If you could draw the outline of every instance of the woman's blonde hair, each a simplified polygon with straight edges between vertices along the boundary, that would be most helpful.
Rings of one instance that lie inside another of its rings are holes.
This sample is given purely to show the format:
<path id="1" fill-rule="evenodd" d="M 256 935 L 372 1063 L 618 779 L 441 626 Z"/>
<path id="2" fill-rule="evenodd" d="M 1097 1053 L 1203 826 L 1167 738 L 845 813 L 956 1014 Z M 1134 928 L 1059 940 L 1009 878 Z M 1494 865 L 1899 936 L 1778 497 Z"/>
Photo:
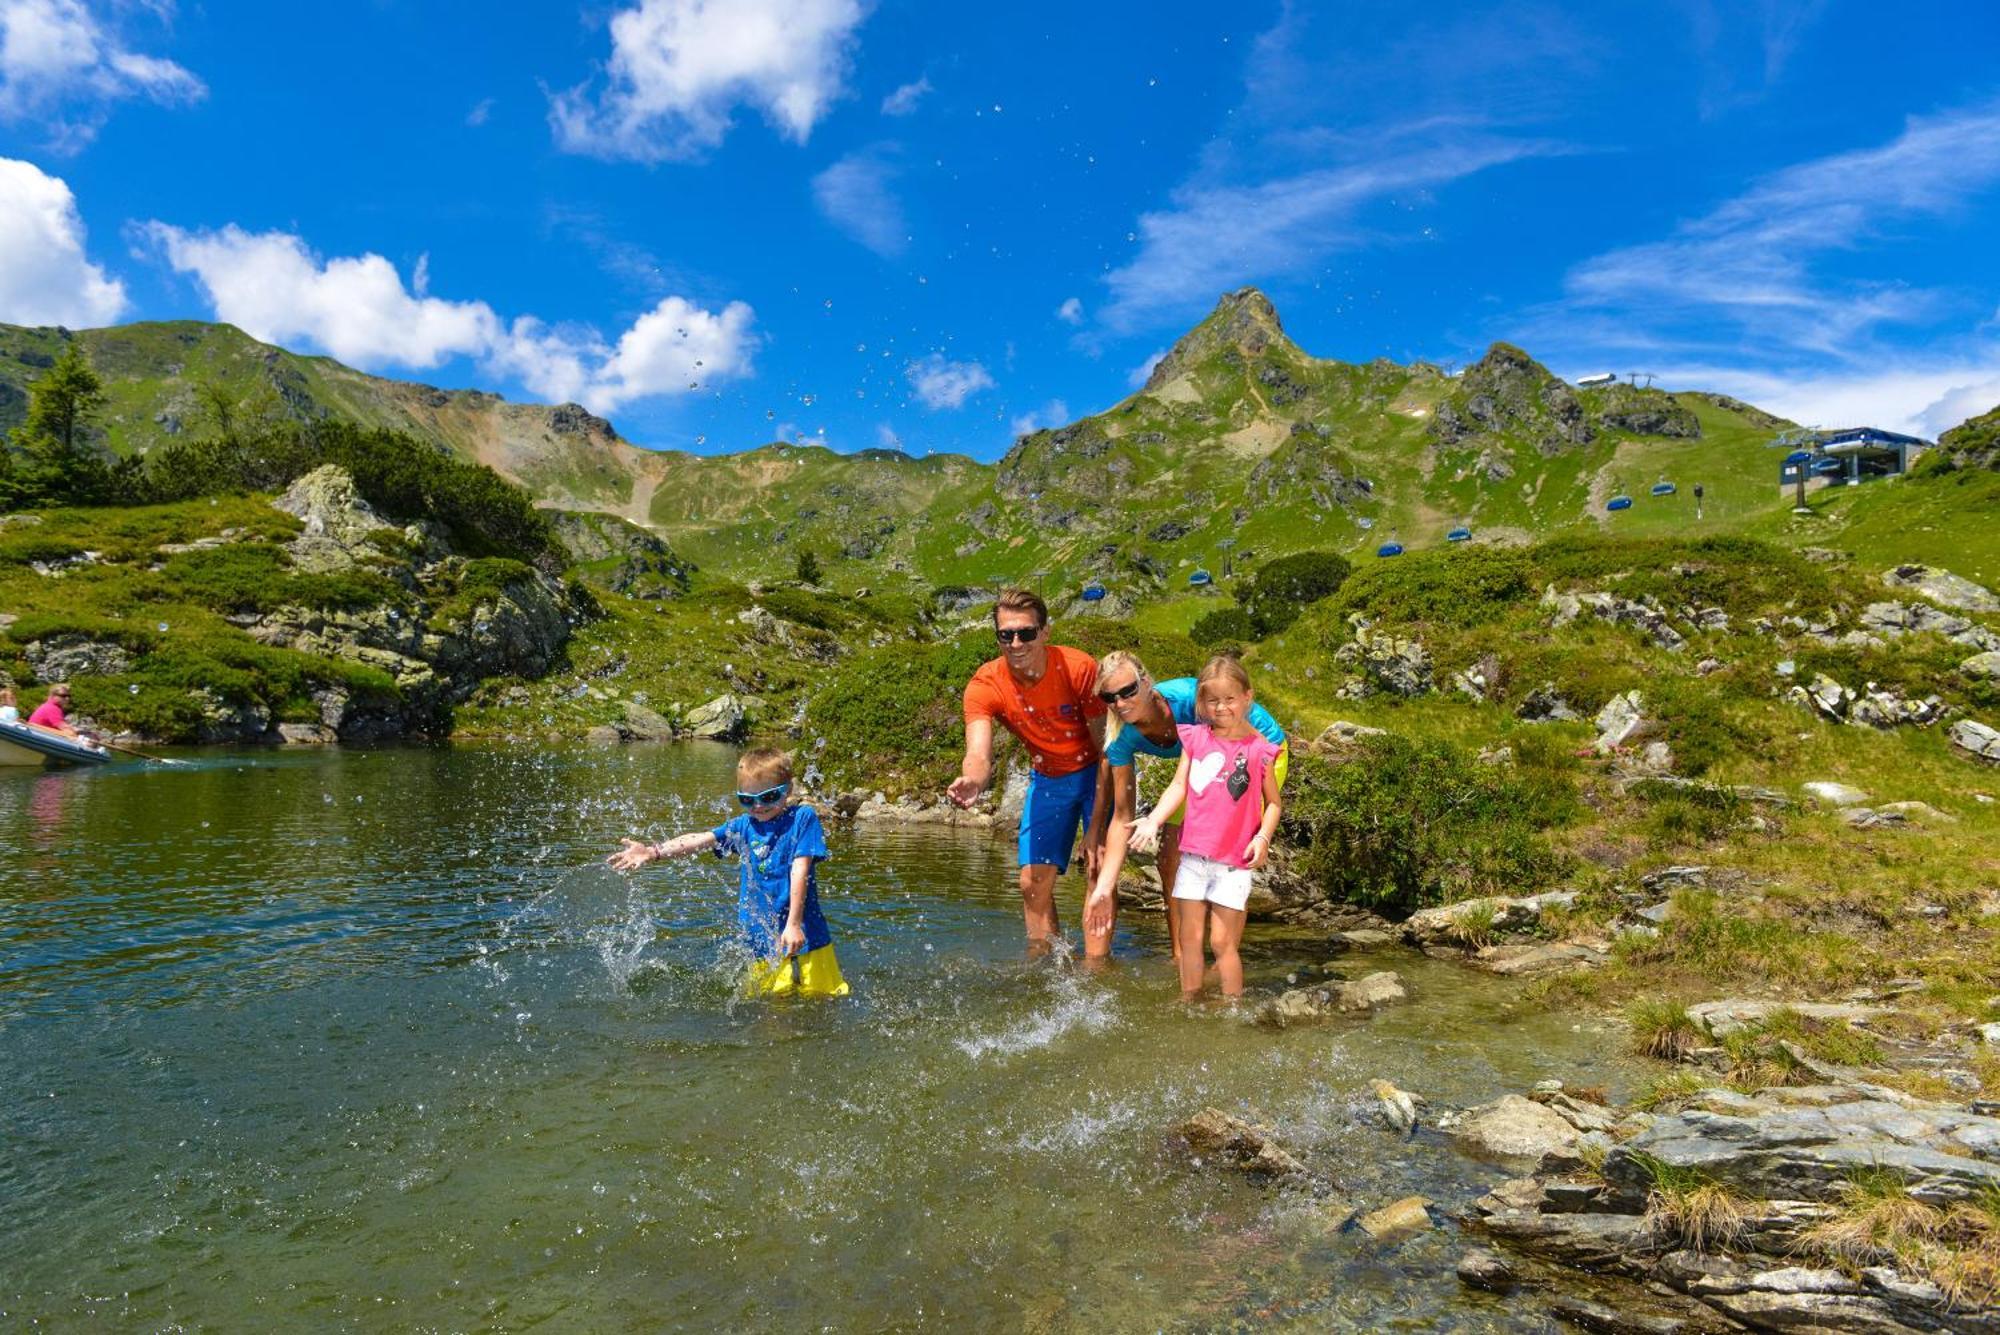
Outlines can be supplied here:
<path id="1" fill-rule="evenodd" d="M 1136 655 L 1124 650 L 1112 650 L 1099 661 L 1099 668 L 1093 689 L 1100 692 L 1106 689 L 1107 683 L 1112 676 L 1127 668 L 1133 672 L 1135 682 L 1147 683 L 1152 679 Z M 1107 709 L 1108 719 L 1105 738 L 1106 748 L 1119 735 L 1125 725 L 1115 710 Z"/>

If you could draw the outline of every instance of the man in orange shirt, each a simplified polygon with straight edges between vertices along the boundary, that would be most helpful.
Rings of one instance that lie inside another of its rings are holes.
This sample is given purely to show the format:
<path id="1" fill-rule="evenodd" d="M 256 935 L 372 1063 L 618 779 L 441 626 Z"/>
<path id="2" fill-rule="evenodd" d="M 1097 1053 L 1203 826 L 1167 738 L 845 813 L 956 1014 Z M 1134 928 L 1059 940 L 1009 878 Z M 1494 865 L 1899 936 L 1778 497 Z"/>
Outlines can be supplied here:
<path id="1" fill-rule="evenodd" d="M 994 721 L 1000 722 L 1022 742 L 1031 757 L 1032 771 L 1019 829 L 1018 846 L 1025 926 L 1030 942 L 1048 941 L 1060 935 L 1054 900 L 1054 880 L 1068 868 L 1078 832 L 1090 829 L 1097 763 L 1101 755 L 1106 709 L 1095 694 L 1096 660 L 1078 649 L 1049 644 L 1047 604 L 1033 591 L 1014 589 L 1002 593 L 993 615 L 1002 655 L 979 667 L 964 692 L 965 750 L 960 776 L 948 787 L 947 796 L 959 807 L 969 807 L 991 781 Z M 1108 954 L 1110 928 L 1086 939 L 1087 956 Z M 1093 868 L 1095 849 L 1086 844 L 1083 857 L 1086 886 Z"/>

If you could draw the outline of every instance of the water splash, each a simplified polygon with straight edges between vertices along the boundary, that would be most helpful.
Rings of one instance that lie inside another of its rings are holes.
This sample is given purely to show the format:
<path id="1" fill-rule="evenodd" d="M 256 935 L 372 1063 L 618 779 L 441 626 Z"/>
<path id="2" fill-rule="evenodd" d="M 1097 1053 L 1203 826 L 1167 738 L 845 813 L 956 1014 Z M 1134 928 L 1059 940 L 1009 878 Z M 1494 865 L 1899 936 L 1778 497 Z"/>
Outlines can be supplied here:
<path id="1" fill-rule="evenodd" d="M 1009 1057 L 1049 1047 L 1070 1033 L 1102 1033 L 1118 1023 L 1116 1004 L 1112 992 L 1066 971 L 1052 975 L 1052 998 L 1048 1003 L 996 1031 L 973 1034 L 954 1040 L 954 1047 L 976 1062 L 990 1056 Z"/>

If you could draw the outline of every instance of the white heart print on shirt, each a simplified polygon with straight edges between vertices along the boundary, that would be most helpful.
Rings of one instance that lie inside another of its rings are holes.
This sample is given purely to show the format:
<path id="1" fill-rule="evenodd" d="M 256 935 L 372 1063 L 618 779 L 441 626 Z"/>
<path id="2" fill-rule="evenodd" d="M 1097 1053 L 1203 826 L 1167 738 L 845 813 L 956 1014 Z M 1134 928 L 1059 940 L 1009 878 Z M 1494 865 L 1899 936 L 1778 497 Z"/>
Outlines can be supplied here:
<path id="1" fill-rule="evenodd" d="M 1224 767 L 1225 759 L 1221 752 L 1213 752 L 1194 761 L 1190 768 L 1190 784 L 1194 793 L 1202 794 L 1210 784 L 1214 782 Z"/>

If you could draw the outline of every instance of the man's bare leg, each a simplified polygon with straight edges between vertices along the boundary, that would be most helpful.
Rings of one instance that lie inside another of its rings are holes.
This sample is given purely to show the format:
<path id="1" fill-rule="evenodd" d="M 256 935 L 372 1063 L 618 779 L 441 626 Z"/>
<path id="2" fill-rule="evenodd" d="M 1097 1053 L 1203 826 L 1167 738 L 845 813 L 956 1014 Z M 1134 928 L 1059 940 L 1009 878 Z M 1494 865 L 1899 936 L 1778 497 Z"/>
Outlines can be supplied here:
<path id="1" fill-rule="evenodd" d="M 1027 938 L 1031 944 L 1048 944 L 1061 935 L 1054 900 L 1054 891 L 1057 869 L 1049 864 L 1027 864 L 1020 868 L 1019 885 L 1023 901 L 1024 923 Z"/>

